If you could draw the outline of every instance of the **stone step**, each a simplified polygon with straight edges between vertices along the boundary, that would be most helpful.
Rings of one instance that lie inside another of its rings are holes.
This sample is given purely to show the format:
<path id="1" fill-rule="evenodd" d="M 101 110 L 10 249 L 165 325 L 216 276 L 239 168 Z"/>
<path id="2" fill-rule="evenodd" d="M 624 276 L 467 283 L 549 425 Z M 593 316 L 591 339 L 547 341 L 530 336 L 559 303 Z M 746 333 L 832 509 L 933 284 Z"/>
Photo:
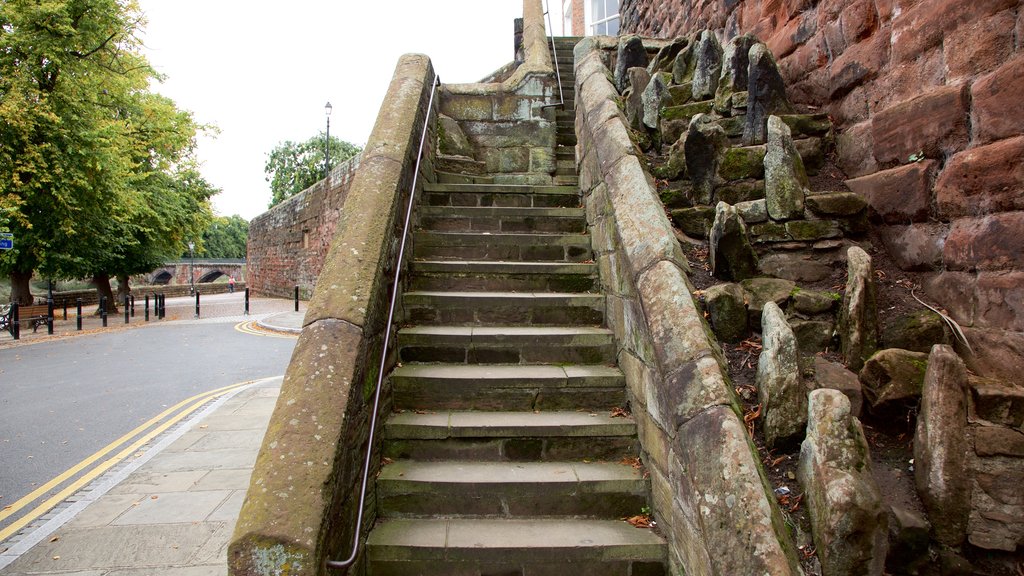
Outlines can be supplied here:
<path id="1" fill-rule="evenodd" d="M 442 411 L 433 413 L 403 412 L 391 415 L 383 428 L 383 456 L 393 459 L 414 459 L 420 461 L 450 460 L 497 461 L 573 461 L 582 460 L 616 462 L 637 454 L 636 425 L 630 418 L 614 417 L 608 412 L 557 411 L 553 412 L 506 412 Z M 482 371 L 486 367 L 458 367 Z M 546 367 L 552 371 L 564 369 L 558 367 Z"/>
<path id="2" fill-rule="evenodd" d="M 409 290 L 457 290 L 461 291 L 482 290 L 584 292 L 596 289 L 599 285 L 597 265 L 593 263 L 525 262 L 425 260 L 411 262 Z"/>
<path id="3" fill-rule="evenodd" d="M 388 519 L 379 521 L 368 538 L 366 551 L 369 576 L 384 576 L 416 574 L 422 576 L 449 576 L 491 574 L 539 575 L 552 574 L 603 576 L 631 574 L 635 575 L 662 576 L 667 558 L 667 546 L 662 538 L 649 529 L 638 529 L 621 520 L 555 519 L 440 519 Z"/>
<path id="4" fill-rule="evenodd" d="M 571 146 L 559 146 L 555 148 L 556 160 L 561 160 L 566 159 L 575 160 L 575 148 Z"/>
<path id="5" fill-rule="evenodd" d="M 423 200 L 425 206 L 462 206 L 537 207 L 580 207 L 581 203 L 578 189 L 570 186 L 548 185 L 478 184 L 431 183 L 424 185 Z"/>
<path id="6" fill-rule="evenodd" d="M 560 145 L 573 145 L 577 144 L 577 139 L 575 134 L 569 134 L 558 133 L 556 136 L 556 142 Z"/>
<path id="7" fill-rule="evenodd" d="M 555 176 L 553 180 L 556 184 L 578 186 L 579 181 L 578 176 L 574 175 L 570 176 L 560 175 Z"/>
<path id="8" fill-rule="evenodd" d="M 599 326 L 604 323 L 605 297 L 601 294 L 542 292 L 466 292 L 444 291 L 414 291 L 403 294 L 405 321 L 412 324 L 433 325 L 437 324 L 467 326 L 499 325 L 516 323 L 531 326 L 555 325 L 568 326 Z"/>
<path id="9" fill-rule="evenodd" d="M 586 262 L 592 260 L 589 235 L 581 234 L 473 233 L 418 231 L 413 233 L 413 257 L 417 259 L 493 260 L 500 261 L 547 261 Z"/>
<path id="10" fill-rule="evenodd" d="M 594 364 L 613 364 L 615 360 L 615 347 L 611 332 L 605 328 L 587 327 L 453 326 L 415 326 L 400 329 L 398 339 L 400 358 L 406 362 L 439 362 L 463 364 L 543 364 L 552 362 Z"/>
<path id="11" fill-rule="evenodd" d="M 584 233 L 586 229 L 585 211 L 581 208 L 498 207 L 494 206 L 478 207 L 422 206 L 419 210 L 419 228 L 437 231 L 458 231 L 465 232 L 474 231 L 497 232 L 561 232 Z M 560 159 L 556 165 L 559 170 L 570 166 Z M 571 162 L 573 170 L 575 162 Z"/>
<path id="12" fill-rule="evenodd" d="M 528 362 L 533 354 L 543 362 L 560 354 L 584 357 L 576 365 L 402 364 L 391 373 L 395 410 L 479 410 L 503 412 L 561 411 L 574 410 L 609 411 L 626 404 L 626 380 L 621 371 L 606 365 L 613 362 L 613 345 L 583 343 L 574 346 L 548 338 L 541 338 L 535 343 L 523 343 L 518 347 Z M 513 348 L 512 344 L 500 349 L 495 343 L 492 347 L 480 346 L 461 350 L 462 358 L 497 356 L 499 361 L 513 360 L 498 355 Z M 450 337 L 448 348 L 441 345 L 431 348 L 438 353 L 464 363 L 458 355 L 460 342 L 454 342 Z M 407 346 L 406 350 L 418 354 L 428 352 L 428 343 Z M 603 449 L 594 447 L 595 455 Z M 549 351 L 542 349 L 547 344 Z"/>
<path id="13" fill-rule="evenodd" d="M 437 171 L 437 182 L 447 184 L 494 184 L 494 177 L 489 175 L 481 176 L 440 171 Z"/>
<path id="14" fill-rule="evenodd" d="M 648 484 L 639 471 L 628 464 L 600 462 L 496 462 L 396 460 L 381 467 L 377 480 L 377 497 L 378 513 L 384 517 L 488 517 L 509 518 L 570 516 L 576 518 L 619 518 L 637 514 L 646 504 Z"/>

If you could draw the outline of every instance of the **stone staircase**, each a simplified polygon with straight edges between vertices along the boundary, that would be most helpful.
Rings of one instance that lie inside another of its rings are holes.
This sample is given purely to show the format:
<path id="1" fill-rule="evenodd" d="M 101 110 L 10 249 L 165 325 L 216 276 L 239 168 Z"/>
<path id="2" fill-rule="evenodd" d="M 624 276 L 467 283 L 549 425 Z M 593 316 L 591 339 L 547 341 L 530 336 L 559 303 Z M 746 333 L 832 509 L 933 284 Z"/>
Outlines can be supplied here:
<path id="1" fill-rule="evenodd" d="M 650 529 L 638 529 L 621 519 L 639 514 L 648 505 L 650 482 L 630 462 L 639 452 L 635 422 L 612 412 L 626 404 L 624 376 L 616 366 L 616 346 L 605 324 L 605 306 L 573 172 L 572 105 L 567 112 L 559 112 L 557 186 L 529 186 L 468 183 L 438 183 L 425 186 L 404 305 L 407 318 L 397 337 L 400 363 L 391 376 L 395 409 L 382 428 L 384 462 L 376 484 L 378 519 L 368 538 L 366 551 L 369 575 L 539 575 L 543 574 L 664 575 L 667 550 L 664 540 Z"/>

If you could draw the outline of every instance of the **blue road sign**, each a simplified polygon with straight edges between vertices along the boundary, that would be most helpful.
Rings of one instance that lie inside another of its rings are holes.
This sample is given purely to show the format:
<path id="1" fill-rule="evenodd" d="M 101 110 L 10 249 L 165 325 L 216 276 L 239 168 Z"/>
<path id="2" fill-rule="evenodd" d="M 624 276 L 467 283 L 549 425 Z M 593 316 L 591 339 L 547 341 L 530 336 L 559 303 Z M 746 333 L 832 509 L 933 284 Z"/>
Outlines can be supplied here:
<path id="1" fill-rule="evenodd" d="M 12 233 L 0 233 L 0 250 L 9 250 L 13 249 L 14 240 Z"/>

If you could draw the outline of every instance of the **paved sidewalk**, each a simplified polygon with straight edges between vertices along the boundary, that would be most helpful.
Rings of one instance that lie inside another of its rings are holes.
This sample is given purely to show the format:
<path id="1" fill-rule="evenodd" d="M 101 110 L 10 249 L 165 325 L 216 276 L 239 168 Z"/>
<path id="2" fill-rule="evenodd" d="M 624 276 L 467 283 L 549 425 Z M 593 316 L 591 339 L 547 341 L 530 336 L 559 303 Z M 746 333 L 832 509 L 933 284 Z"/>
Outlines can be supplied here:
<path id="1" fill-rule="evenodd" d="M 72 503 L 57 508 L 40 528 L 9 541 L 10 549 L 0 553 L 0 576 L 56 574 L 79 576 L 147 576 L 157 574 L 175 576 L 223 576 L 226 572 L 227 547 L 248 486 L 250 475 L 280 389 L 281 376 L 249 385 L 216 400 L 195 415 L 154 440 L 155 444 L 140 456 L 111 471 L 72 498 Z M 297 313 L 279 318 L 280 329 L 296 323 Z"/>

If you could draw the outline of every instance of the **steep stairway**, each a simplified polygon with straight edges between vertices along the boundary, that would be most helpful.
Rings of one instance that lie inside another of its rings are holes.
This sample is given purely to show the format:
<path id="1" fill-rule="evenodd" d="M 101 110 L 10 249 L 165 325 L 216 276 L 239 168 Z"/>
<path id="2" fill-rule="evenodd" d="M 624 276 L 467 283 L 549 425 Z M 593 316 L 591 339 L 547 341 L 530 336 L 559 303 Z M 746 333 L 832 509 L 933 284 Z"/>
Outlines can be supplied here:
<path id="1" fill-rule="evenodd" d="M 553 65 L 557 67 L 563 102 L 563 106 L 556 109 L 555 115 L 557 126 L 555 183 L 577 185 L 575 169 L 575 146 L 577 142 L 575 134 L 575 81 L 573 48 L 580 38 L 576 37 L 555 37 L 553 50 L 549 44 Z"/>
<path id="2" fill-rule="evenodd" d="M 630 462 L 639 453 L 635 422 L 616 414 L 626 401 L 624 376 L 616 366 L 613 333 L 605 327 L 605 306 L 574 179 L 565 173 L 566 185 L 530 186 L 443 182 L 425 186 L 407 289 L 404 295 L 405 325 L 398 333 L 399 365 L 392 374 L 394 412 L 382 427 L 384 464 L 376 482 L 377 521 L 367 541 L 368 575 L 407 575 L 664 575 L 667 548 L 662 538 L 649 529 L 638 529 L 621 519 L 640 514 L 649 502 L 650 482 Z"/>

